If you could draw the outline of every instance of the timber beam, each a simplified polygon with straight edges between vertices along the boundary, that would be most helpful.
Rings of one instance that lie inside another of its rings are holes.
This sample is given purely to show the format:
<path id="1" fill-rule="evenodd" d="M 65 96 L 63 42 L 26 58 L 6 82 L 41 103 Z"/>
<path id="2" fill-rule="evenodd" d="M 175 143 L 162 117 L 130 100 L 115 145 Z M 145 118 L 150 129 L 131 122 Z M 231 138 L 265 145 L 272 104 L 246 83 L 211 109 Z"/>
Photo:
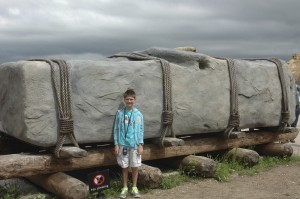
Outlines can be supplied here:
<path id="1" fill-rule="evenodd" d="M 60 159 L 56 158 L 51 154 L 40 155 L 36 154 L 20 154 L 0 155 L 0 179 L 6 179 L 10 178 L 31 176 L 41 174 L 54 173 L 73 170 L 77 170 L 102 166 L 116 165 L 116 160 L 113 148 L 108 148 L 87 150 L 87 156 L 80 158 L 76 158 Z M 228 139 L 218 136 L 205 138 L 197 137 L 185 140 L 185 145 L 181 146 L 158 147 L 157 145 L 151 144 L 147 144 L 144 146 L 143 161 L 148 160 L 160 159 L 181 156 L 215 151 L 240 147 L 250 146 L 279 141 L 285 141 L 294 140 L 297 136 L 299 132 L 297 128 L 287 128 L 285 131 L 280 133 L 272 131 L 262 130 L 251 131 L 247 132 L 245 137 L 237 139 Z"/>

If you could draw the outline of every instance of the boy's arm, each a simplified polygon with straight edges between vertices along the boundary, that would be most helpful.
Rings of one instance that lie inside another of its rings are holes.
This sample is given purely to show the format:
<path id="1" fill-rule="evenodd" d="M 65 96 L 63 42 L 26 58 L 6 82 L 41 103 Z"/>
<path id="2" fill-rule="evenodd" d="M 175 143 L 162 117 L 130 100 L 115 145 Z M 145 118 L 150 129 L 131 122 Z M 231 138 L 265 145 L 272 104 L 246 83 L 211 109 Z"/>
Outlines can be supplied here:
<path id="1" fill-rule="evenodd" d="M 138 143 L 138 154 L 142 155 L 143 153 L 144 136 L 144 123 L 143 116 L 144 115 L 140 114 L 138 119 L 139 121 L 138 132 L 139 130 Z"/>
<path id="2" fill-rule="evenodd" d="M 114 122 L 113 132 L 114 136 L 114 145 L 118 145 L 119 143 L 119 110 L 116 114 Z"/>
<path id="3" fill-rule="evenodd" d="M 140 144 L 144 144 L 144 123 L 143 116 L 141 113 L 140 118 L 139 133 L 139 141 L 138 139 L 139 143 Z"/>

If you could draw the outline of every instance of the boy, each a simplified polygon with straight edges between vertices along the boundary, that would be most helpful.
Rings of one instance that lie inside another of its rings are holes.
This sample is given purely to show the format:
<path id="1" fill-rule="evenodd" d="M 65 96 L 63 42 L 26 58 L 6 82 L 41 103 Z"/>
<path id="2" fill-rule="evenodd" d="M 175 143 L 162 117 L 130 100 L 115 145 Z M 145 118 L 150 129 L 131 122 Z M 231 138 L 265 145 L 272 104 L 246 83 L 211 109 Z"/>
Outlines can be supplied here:
<path id="1" fill-rule="evenodd" d="M 128 179 L 128 168 L 131 167 L 132 171 L 132 182 L 133 186 L 131 192 L 135 198 L 140 198 L 139 192 L 137 188 L 138 168 L 141 164 L 141 156 L 143 152 L 143 146 L 144 128 L 143 115 L 134 105 L 136 99 L 136 95 L 133 89 L 129 89 L 123 94 L 125 105 L 125 107 L 117 111 L 115 120 L 114 125 L 114 142 L 115 146 L 114 150 L 117 157 L 117 163 L 121 166 L 122 170 L 122 177 L 123 187 L 121 191 L 120 198 L 126 198 L 128 191 L 127 183 Z"/>

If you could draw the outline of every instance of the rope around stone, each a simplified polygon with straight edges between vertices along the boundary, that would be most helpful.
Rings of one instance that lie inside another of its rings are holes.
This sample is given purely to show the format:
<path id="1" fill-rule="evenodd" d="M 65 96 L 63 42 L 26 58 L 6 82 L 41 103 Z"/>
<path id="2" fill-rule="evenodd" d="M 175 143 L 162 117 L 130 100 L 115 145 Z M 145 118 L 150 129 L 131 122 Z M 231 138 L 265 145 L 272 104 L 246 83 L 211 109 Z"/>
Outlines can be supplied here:
<path id="1" fill-rule="evenodd" d="M 62 60 L 35 59 L 30 60 L 31 61 L 40 61 L 48 63 L 50 65 L 51 73 L 51 79 L 55 97 L 58 109 L 59 133 L 55 149 L 55 153 L 56 157 L 60 158 L 60 151 L 65 141 L 67 135 L 75 147 L 79 147 L 74 134 L 74 124 L 72 116 L 72 109 L 71 92 L 71 88 L 69 74 L 69 66 L 66 61 Z M 56 75 L 55 64 L 57 64 L 60 75 Z M 59 80 L 57 77 L 59 76 Z"/>
<path id="2" fill-rule="evenodd" d="M 289 122 L 288 124 L 289 118 L 289 111 L 288 98 L 286 84 L 285 78 L 285 74 L 282 66 L 282 62 L 278 59 L 276 58 L 272 58 L 268 60 L 272 62 L 277 66 L 277 68 L 281 85 L 282 93 L 282 108 L 280 126 L 279 131 L 283 132 L 288 125 L 289 127 Z"/>
<path id="3" fill-rule="evenodd" d="M 240 126 L 239 128 L 240 122 L 239 108 L 238 95 L 238 87 L 237 83 L 235 67 L 234 60 L 230 58 L 216 58 L 219 59 L 226 60 L 228 68 L 229 77 L 230 85 L 230 115 L 227 127 L 224 132 L 223 134 L 225 137 L 229 137 L 232 132 L 232 131 L 237 130 L 235 131 L 240 131 Z"/>
<path id="4" fill-rule="evenodd" d="M 224 136 L 229 137 L 232 131 L 235 130 L 239 131 L 240 129 L 239 124 L 240 126 L 240 119 L 238 103 L 238 88 L 234 63 L 234 60 L 230 58 L 216 58 L 218 59 L 222 59 L 227 61 L 228 68 L 230 81 L 230 116 L 227 128 L 224 132 Z M 288 98 L 286 85 L 285 76 L 281 61 L 279 59 L 275 58 L 270 58 L 268 59 L 244 59 L 249 61 L 264 60 L 269 61 L 275 64 L 276 65 L 281 86 L 282 94 L 282 106 L 280 123 L 278 131 L 283 132 L 288 125 L 289 127 L 289 115 L 290 115 L 288 103 Z"/>
<path id="5" fill-rule="evenodd" d="M 71 104 L 72 106 L 71 95 L 71 88 L 69 74 L 69 67 L 66 61 L 62 60 L 51 60 L 58 65 L 60 74 L 60 96 L 58 91 L 56 95 L 58 104 L 60 104 L 59 117 L 60 129 L 60 133 L 56 146 L 55 150 L 55 154 L 58 158 L 59 157 L 59 153 L 65 141 L 66 136 L 68 136 L 73 144 L 77 147 L 79 147 L 79 146 L 75 138 L 74 131 L 74 125 L 72 115 L 72 111 Z M 54 84 L 57 89 L 56 90 L 59 88 L 57 82 L 58 80 L 54 77 L 56 77 L 53 71 L 51 74 L 52 80 L 57 83 Z"/>
<path id="6" fill-rule="evenodd" d="M 283 69 L 282 62 L 277 58 L 270 58 L 266 59 L 245 59 L 250 61 L 263 60 L 268 61 L 273 63 L 276 65 L 280 82 L 281 86 L 282 96 L 282 102 L 281 117 L 279 125 L 279 129 L 277 129 L 281 132 L 285 132 L 284 131 L 287 126 L 290 126 L 289 121 L 290 114 L 289 109 L 289 104 L 287 91 L 285 78 L 285 74 Z"/>

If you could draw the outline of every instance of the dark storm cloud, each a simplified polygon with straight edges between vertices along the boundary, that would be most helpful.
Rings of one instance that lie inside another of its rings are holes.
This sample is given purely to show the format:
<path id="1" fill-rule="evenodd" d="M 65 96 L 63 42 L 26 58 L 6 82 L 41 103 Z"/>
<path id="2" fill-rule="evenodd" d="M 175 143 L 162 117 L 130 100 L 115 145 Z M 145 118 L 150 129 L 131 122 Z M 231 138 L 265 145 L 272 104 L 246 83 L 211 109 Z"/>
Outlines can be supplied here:
<path id="1" fill-rule="evenodd" d="M 0 62 L 12 61 L 37 57 L 62 57 L 76 59 L 95 59 L 121 51 L 127 51 L 140 50 L 154 46 L 167 47 L 171 48 L 188 45 L 196 47 L 200 53 L 216 56 L 239 58 L 267 57 L 274 56 L 287 60 L 291 57 L 291 53 L 300 52 L 300 28 L 298 20 L 299 16 L 300 1 L 294 0 L 281 1 L 277 0 L 257 1 L 219 0 L 215 1 L 191 0 L 182 1 L 176 0 L 161 1 L 157 0 L 150 1 L 136 0 L 93 0 L 16 0 L 4 1 L 0 0 Z"/>

